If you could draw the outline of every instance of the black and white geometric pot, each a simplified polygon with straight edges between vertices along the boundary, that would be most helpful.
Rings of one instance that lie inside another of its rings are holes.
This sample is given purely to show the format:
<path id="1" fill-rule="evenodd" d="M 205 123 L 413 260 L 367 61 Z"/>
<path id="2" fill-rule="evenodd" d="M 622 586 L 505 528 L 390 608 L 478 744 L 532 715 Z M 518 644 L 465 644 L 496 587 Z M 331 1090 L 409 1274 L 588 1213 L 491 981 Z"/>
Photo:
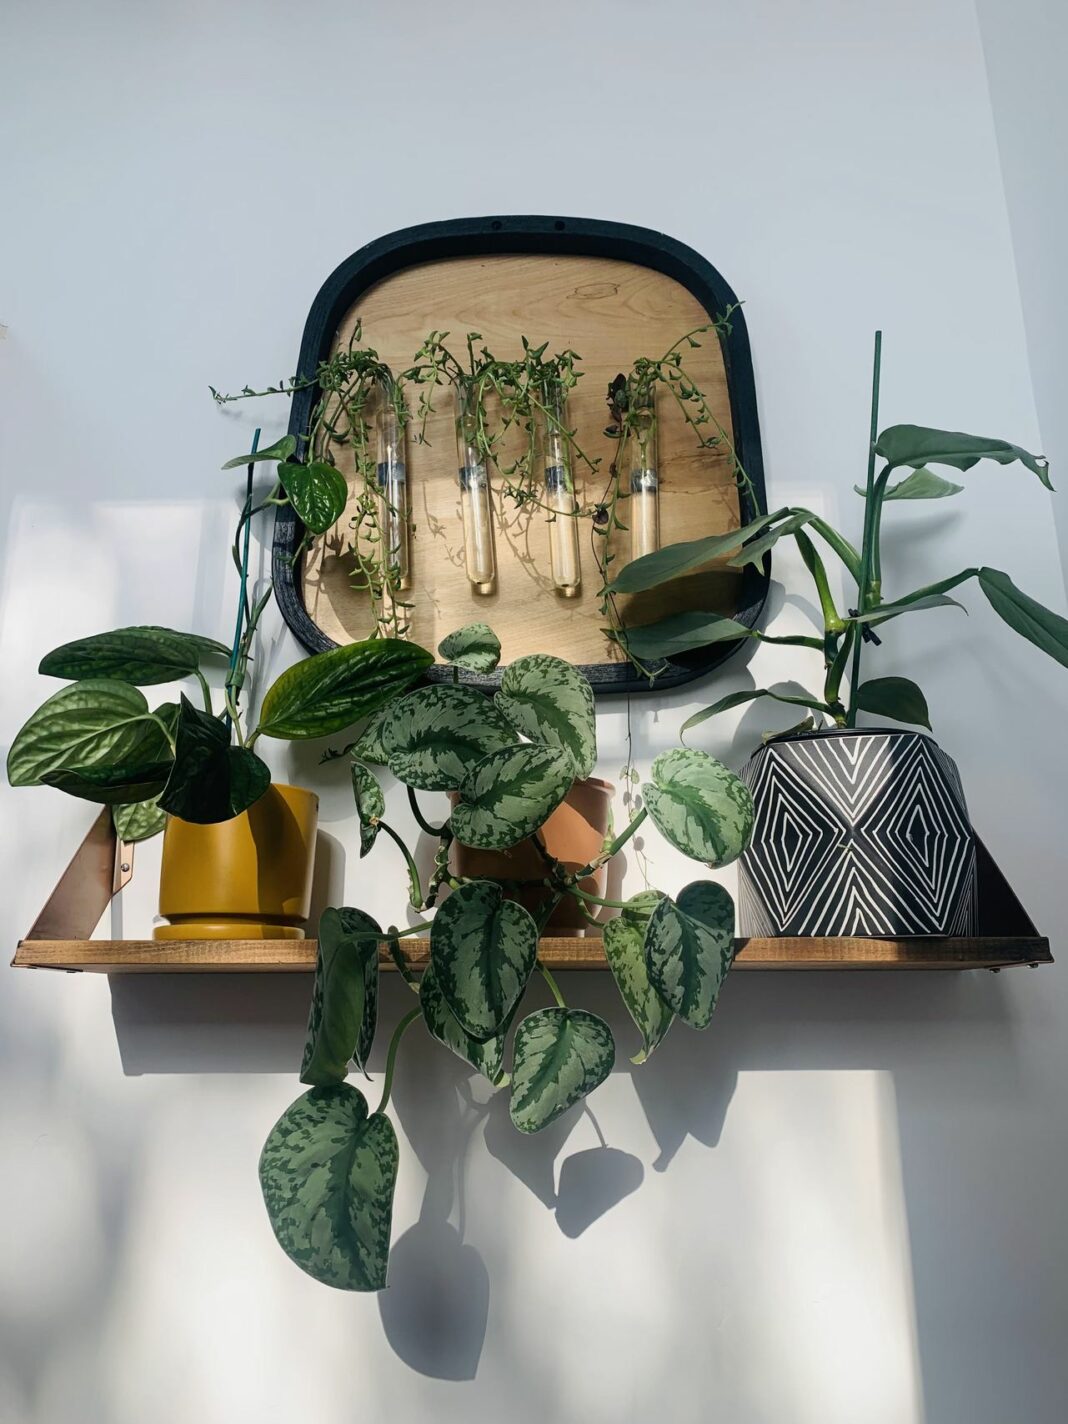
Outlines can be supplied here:
<path id="1" fill-rule="evenodd" d="M 932 738 L 916 732 L 891 729 L 836 729 L 772 739 L 751 758 L 741 774 L 753 794 L 756 814 L 753 840 L 740 862 L 739 933 L 754 937 L 929 936 L 971 936 L 977 932 L 976 845 L 957 768 Z"/>

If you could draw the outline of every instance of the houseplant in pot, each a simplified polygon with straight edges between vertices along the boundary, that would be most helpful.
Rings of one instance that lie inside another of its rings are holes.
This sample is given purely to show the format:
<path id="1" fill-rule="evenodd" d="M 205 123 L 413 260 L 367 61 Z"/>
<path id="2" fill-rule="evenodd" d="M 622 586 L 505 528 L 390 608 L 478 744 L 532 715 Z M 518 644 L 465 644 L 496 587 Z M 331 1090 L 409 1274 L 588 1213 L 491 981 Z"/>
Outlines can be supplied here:
<path id="1" fill-rule="evenodd" d="M 805 723 L 793 732 L 768 740 L 742 772 L 757 802 L 753 842 L 739 867 L 743 931 L 766 935 L 939 935 L 976 932 L 975 844 L 956 767 L 929 736 L 891 727 L 857 728 L 859 712 L 931 729 L 926 699 L 914 681 L 899 675 L 863 677 L 864 652 L 878 648 L 880 624 L 915 612 L 960 606 L 950 593 L 973 580 L 1009 627 L 1068 667 L 1068 621 L 1022 592 L 1005 572 L 976 566 L 890 598 L 884 587 L 881 534 L 884 515 L 899 500 L 946 500 L 964 489 L 933 467 L 966 472 L 982 460 L 1022 465 L 1051 489 L 1046 460 L 1005 441 L 918 426 L 894 425 L 878 433 L 879 340 L 877 336 L 867 482 L 856 489 L 865 504 L 859 548 L 808 509 L 781 508 L 728 535 L 673 545 L 627 566 L 614 581 L 618 592 L 652 588 L 718 557 L 735 567 L 762 561 L 779 538 L 792 537 L 813 580 L 823 624 L 818 636 L 776 636 L 710 613 L 684 613 L 624 631 L 627 647 L 649 665 L 713 641 L 744 639 L 807 647 L 822 660 L 822 686 L 811 694 L 764 688 L 727 695 L 687 720 L 684 733 L 713 715 L 765 696 L 805 709 Z M 837 608 L 824 559 L 829 551 L 856 589 L 854 607 Z"/>
<path id="2" fill-rule="evenodd" d="M 166 827 L 160 904 L 173 925 L 156 930 L 159 937 L 271 937 L 299 935 L 308 907 L 318 799 L 307 789 L 272 785 L 270 770 L 253 749 L 259 738 L 302 739 L 332 735 L 357 722 L 416 681 L 433 659 L 430 653 L 401 639 L 371 639 L 331 651 L 286 669 L 266 692 L 254 725 L 247 718 L 241 700 L 257 626 L 271 595 L 269 584 L 253 604 L 248 593 L 248 524 L 257 507 L 252 503 L 252 465 L 269 459 L 279 466 L 270 502 L 293 501 L 310 531 L 330 528 L 344 507 L 344 487 L 327 471 L 294 460 L 296 441 L 290 438 L 229 464 L 249 462 L 249 488 L 234 547 L 241 578 L 239 610 L 233 645 L 161 627 L 126 627 L 64 644 L 44 656 L 39 671 L 68 683 L 43 703 L 16 734 L 6 767 L 12 786 L 47 784 L 84 800 L 111 807 L 119 837 L 136 842 Z M 141 689 L 187 679 L 196 679 L 201 706 L 184 694 L 152 708 Z M 226 666 L 219 709 L 204 671 L 214 663 Z"/>
<path id="3" fill-rule="evenodd" d="M 567 1002 L 551 971 L 539 960 L 539 935 L 560 901 L 573 899 L 579 916 L 593 922 L 605 909 L 616 913 L 602 925 L 606 958 L 642 1040 L 635 1062 L 648 1058 L 677 1017 L 696 1030 L 707 1027 L 734 953 L 734 908 L 729 892 L 711 879 L 697 879 L 673 897 L 651 889 L 618 903 L 584 887 L 649 818 L 674 847 L 710 868 L 736 859 L 750 838 L 751 794 L 726 767 L 697 749 L 673 748 L 654 760 L 641 809 L 584 864 L 567 866 L 550 853 L 540 833 L 577 780 L 592 768 L 597 748 L 590 689 L 572 666 L 546 654 L 512 663 L 494 697 L 461 685 L 440 685 L 403 695 L 382 711 L 349 749 L 366 853 L 385 839 L 394 841 L 408 868 L 410 905 L 432 915 L 403 930 L 382 927 L 357 907 L 327 910 L 320 925 L 317 967 L 301 1079 L 309 1088 L 282 1116 L 267 1137 L 260 1164 L 261 1187 L 274 1232 L 287 1255 L 315 1278 L 342 1289 L 377 1290 L 386 1284 L 392 1201 L 398 1166 L 397 1138 L 386 1112 L 402 1036 L 415 1021 L 500 1088 L 509 1087 L 511 1122 L 525 1134 L 543 1129 L 599 1085 L 612 1069 L 616 1048 L 607 1022 Z M 418 1000 L 388 1045 L 383 1087 L 376 1110 L 346 1079 L 350 1060 L 365 1066 L 376 1029 L 379 947 L 383 942 Z M 384 818 L 384 801 L 373 767 L 380 762 L 408 787 L 421 827 L 439 841 L 432 872 L 425 887 L 411 850 Z M 536 873 L 464 875 L 450 865 L 451 845 L 502 853 L 534 836 L 538 843 Z M 474 651 L 496 660 L 484 628 L 455 634 L 445 655 L 462 660 Z M 438 826 L 429 821 L 417 797 L 424 790 L 456 793 L 450 812 Z M 537 976 L 544 980 L 553 1002 L 521 1017 L 523 999 Z M 419 974 L 404 946 L 412 935 L 429 936 L 429 961 Z M 514 1024 L 510 1074 L 505 1065 Z"/>

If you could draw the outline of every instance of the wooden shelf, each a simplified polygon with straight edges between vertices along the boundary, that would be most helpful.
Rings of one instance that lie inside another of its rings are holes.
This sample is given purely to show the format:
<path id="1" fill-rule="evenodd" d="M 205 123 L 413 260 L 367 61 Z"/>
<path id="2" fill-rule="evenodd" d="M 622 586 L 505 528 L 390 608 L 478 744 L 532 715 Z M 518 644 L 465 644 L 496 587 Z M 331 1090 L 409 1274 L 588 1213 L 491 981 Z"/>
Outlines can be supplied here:
<path id="1" fill-rule="evenodd" d="M 929 970 L 995 969 L 1053 963 L 1048 939 L 1034 934 L 1009 937 L 925 939 L 739 939 L 735 966 L 736 970 L 858 970 L 862 969 Z M 19 942 L 12 966 L 103 973 L 193 973 L 310 972 L 314 967 L 317 946 L 315 940 L 82 940 L 28 939 Z M 540 953 L 545 963 L 555 969 L 595 970 L 607 967 L 600 938 L 543 938 Z M 410 939 L 404 942 L 406 955 L 417 965 L 428 956 L 428 940 Z M 392 962 L 383 950 L 382 967 L 393 970 Z"/>

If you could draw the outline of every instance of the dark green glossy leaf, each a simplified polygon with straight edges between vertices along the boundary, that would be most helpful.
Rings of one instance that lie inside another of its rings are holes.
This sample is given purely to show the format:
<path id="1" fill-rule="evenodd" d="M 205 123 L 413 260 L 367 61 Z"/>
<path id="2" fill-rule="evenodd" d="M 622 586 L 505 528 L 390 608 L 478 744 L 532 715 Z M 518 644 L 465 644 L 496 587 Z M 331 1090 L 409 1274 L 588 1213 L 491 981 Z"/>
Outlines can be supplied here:
<path id="1" fill-rule="evenodd" d="M 159 800 L 162 809 L 187 821 L 199 824 L 210 824 L 227 820 L 247 809 L 266 791 L 271 779 L 268 767 L 251 750 L 230 745 L 230 733 L 221 721 L 198 709 L 183 695 L 177 724 L 174 763 Z"/>
<path id="2" fill-rule="evenodd" d="M 946 498 L 963 491 L 963 486 L 945 479 L 933 471 L 924 467 L 920 467 L 896 485 L 888 485 L 883 495 L 883 501 L 904 500 L 925 500 Z M 866 490 L 859 486 L 854 486 L 856 493 L 866 498 Z"/>
<path id="3" fill-rule="evenodd" d="M 609 586 L 610 591 L 618 593 L 633 593 L 656 587 L 733 552 L 747 539 L 751 538 L 791 512 L 787 507 L 758 518 L 742 528 L 719 535 L 707 536 L 696 540 L 674 543 L 630 562 Z"/>
<path id="4" fill-rule="evenodd" d="M 7 772 L 11 786 L 42 784 L 47 775 L 71 769 L 83 777 L 93 770 L 102 774 L 119 767 L 129 774 L 149 771 L 156 775 L 161 763 L 171 758 L 166 716 L 151 712 L 141 691 L 124 682 L 108 680 L 85 680 L 60 689 L 34 712 L 14 738 L 7 758 Z"/>
<path id="5" fill-rule="evenodd" d="M 47 772 L 42 775 L 41 782 L 78 798 L 102 805 L 119 806 L 140 802 L 158 795 L 166 783 L 172 764 L 168 753 L 167 759 L 145 765 L 120 764 L 108 766 L 79 768 L 67 767 Z"/>
<path id="6" fill-rule="evenodd" d="M 644 1062 L 666 1035 L 673 1019 L 673 1013 L 660 997 L 650 981 L 645 958 L 644 941 L 649 918 L 661 899 L 659 892 L 645 891 L 631 898 L 620 915 L 604 924 L 603 941 L 605 956 L 627 1009 L 642 1035 L 643 1049 L 630 1060 L 637 1064 Z"/>
<path id="7" fill-rule="evenodd" d="M 618 636 L 632 655 L 642 661 L 653 661 L 670 658 L 681 653 L 723 641 L 733 641 L 754 636 L 750 629 L 735 620 L 714 613 L 688 611 L 670 615 L 654 623 L 622 630 Z"/>
<path id="8" fill-rule="evenodd" d="M 501 644 L 493 630 L 486 623 L 472 623 L 448 635 L 438 646 L 438 653 L 446 662 L 480 674 L 488 674 L 495 670 L 500 660 Z"/>
<path id="9" fill-rule="evenodd" d="M 166 813 L 160 808 L 156 799 L 115 806 L 112 810 L 112 820 L 118 839 L 128 844 L 138 843 L 154 836 L 164 829 L 166 822 Z"/>
<path id="10" fill-rule="evenodd" d="M 354 1058 L 363 1067 L 373 1037 L 377 1011 L 377 978 L 378 940 L 361 937 L 368 933 L 382 935 L 378 924 L 359 910 L 329 908 L 322 913 L 319 926 L 315 979 L 300 1080 L 316 1087 L 342 1082 L 347 1075 L 349 1061 Z M 369 978 L 373 992 L 368 994 Z"/>
<path id="11" fill-rule="evenodd" d="M 302 739 L 333 735 L 374 712 L 416 681 L 434 661 L 431 654 L 417 645 L 400 639 L 368 639 L 312 656 L 281 673 L 264 698 L 258 732 L 275 738 Z"/>
<path id="12" fill-rule="evenodd" d="M 535 967 L 538 942 L 537 926 L 531 915 L 515 901 L 506 900 L 500 886 L 481 880 L 459 886 L 444 902 L 433 920 L 430 937 L 430 954 L 436 981 L 446 1002 L 466 1034 L 482 1042 L 504 1031 Z"/>
<path id="13" fill-rule="evenodd" d="M 891 465 L 920 467 L 930 463 L 942 464 L 966 471 L 984 458 L 1003 464 L 1019 461 L 1035 474 L 1047 488 L 1052 489 L 1048 473 L 1048 462 L 1044 457 L 1032 455 L 1021 447 L 999 440 L 957 432 L 912 425 L 896 425 L 882 432 L 876 444 L 876 453 Z"/>
<path id="14" fill-rule="evenodd" d="M 752 701 L 768 697 L 780 702 L 806 707 L 822 712 L 827 712 L 827 705 L 812 697 L 782 694 L 766 689 L 758 689 L 729 694 L 707 707 L 692 715 L 682 724 L 681 733 L 685 734 L 688 730 L 721 713 Z"/>
<path id="15" fill-rule="evenodd" d="M 533 742 L 562 750 L 570 757 L 577 777 L 584 778 L 591 774 L 596 760 L 596 722 L 592 689 L 587 679 L 566 661 L 548 654 L 534 654 L 516 660 L 505 671 L 494 701 L 498 710 L 519 733 Z"/>
<path id="16" fill-rule="evenodd" d="M 139 686 L 154 685 L 175 680 L 194 672 L 205 657 L 228 658 L 231 650 L 211 640 L 160 627 L 140 626 L 120 629 L 71 642 L 53 650 L 42 659 L 38 670 L 43 674 L 74 680 L 111 679 Z"/>
<path id="17" fill-rule="evenodd" d="M 344 476 L 332 465 L 319 461 L 312 461 L 306 465 L 291 463 L 281 463 L 278 468 L 278 476 L 292 505 L 307 529 L 316 534 L 323 534 L 332 528 L 344 512 L 348 499 L 348 487 Z"/>
<path id="18" fill-rule="evenodd" d="M 657 756 L 651 769 L 652 782 L 642 787 L 645 804 L 654 823 L 669 842 L 685 854 L 712 867 L 722 866 L 736 859 L 747 846 L 752 833 L 754 810 L 750 791 L 727 767 L 702 751 L 686 748 L 674 748 Z"/>
<path id="19" fill-rule="evenodd" d="M 287 435 L 271 445 L 259 450 L 235 457 L 221 467 L 225 470 L 248 466 L 248 464 L 266 461 L 286 461 L 293 454 L 297 446 L 296 438 L 292 435 Z"/>
<path id="20" fill-rule="evenodd" d="M 1064 666 L 1068 666 L 1068 620 L 1049 609 L 1021 591 L 1005 573 L 993 569 L 981 568 L 978 573 L 979 584 L 991 605 L 1001 618 L 1014 630 Z"/>
<path id="21" fill-rule="evenodd" d="M 487 756 L 466 775 L 459 788 L 461 800 L 454 808 L 450 819 L 454 835 L 462 844 L 481 849 L 505 849 L 532 835 L 564 799 L 574 781 L 574 768 L 569 755 L 550 747 L 523 744 L 502 749 Z"/>
<path id="22" fill-rule="evenodd" d="M 600 1017 L 581 1009 L 548 1008 L 529 1015 L 520 1024 L 515 1037 L 510 1116 L 515 1127 L 526 1134 L 542 1130 L 597 1087 L 610 1074 L 615 1058 L 614 1042 L 608 1025 Z"/>
<path id="23" fill-rule="evenodd" d="M 361 860 L 372 849 L 377 838 L 380 820 L 385 813 L 385 801 L 382 789 L 372 771 L 362 763 L 354 760 L 351 767 L 351 779 L 360 830 L 360 856 Z"/>
<path id="24" fill-rule="evenodd" d="M 645 937 L 645 959 L 651 983 L 662 1000 L 688 1025 L 699 1030 L 707 1027 L 716 1005 L 721 984 L 734 959 L 734 906 L 730 895 L 721 885 L 706 880 L 688 884 L 674 903 L 664 896 L 649 919 Z"/>
<path id="25" fill-rule="evenodd" d="M 420 689 L 394 703 L 379 735 L 391 773 L 407 785 L 421 790 L 455 790 L 469 771 L 489 753 L 516 743 L 515 731 L 490 698 L 470 688 L 439 685 Z"/>
<path id="26" fill-rule="evenodd" d="M 856 707 L 876 715 L 889 717 L 894 720 L 923 726 L 930 730 L 929 712 L 924 695 L 916 683 L 903 677 L 889 676 L 866 681 L 858 688 L 855 701 Z"/>
<path id="27" fill-rule="evenodd" d="M 379 1112 L 369 1116 L 364 1096 L 348 1084 L 313 1088 L 295 1101 L 272 1128 L 261 1155 L 259 1173 L 264 1200 L 274 1233 L 284 1251 L 299 1267 L 324 1284 L 353 1291 L 377 1291 L 385 1287 L 398 1154 L 396 1135 L 388 1118 Z"/>
<path id="28" fill-rule="evenodd" d="M 431 1034 L 454 1053 L 481 1073 L 496 1087 L 507 1081 L 503 1068 L 506 1031 L 483 1042 L 467 1034 L 448 1006 L 442 993 L 432 963 L 423 972 L 419 987 L 420 1001 L 426 1026 Z"/>

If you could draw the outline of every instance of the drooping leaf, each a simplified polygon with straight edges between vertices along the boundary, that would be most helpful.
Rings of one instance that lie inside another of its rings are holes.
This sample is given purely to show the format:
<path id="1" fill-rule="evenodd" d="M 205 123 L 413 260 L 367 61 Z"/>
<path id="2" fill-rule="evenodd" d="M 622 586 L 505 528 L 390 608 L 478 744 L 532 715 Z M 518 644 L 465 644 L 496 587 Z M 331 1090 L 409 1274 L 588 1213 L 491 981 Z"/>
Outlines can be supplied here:
<path id="1" fill-rule="evenodd" d="M 430 956 L 441 995 L 465 1032 L 481 1042 L 500 1034 L 506 1027 L 535 966 L 539 935 L 534 919 L 519 903 L 505 899 L 501 887 L 487 880 L 476 880 L 460 886 L 446 899 L 433 920 L 430 936 Z"/>
<path id="2" fill-rule="evenodd" d="M 112 819 L 117 838 L 128 844 L 134 844 L 151 838 L 163 830 L 166 823 L 166 813 L 160 808 L 156 799 L 112 807 Z"/>
<path id="3" fill-rule="evenodd" d="M 456 790 L 468 771 L 490 752 L 516 743 L 515 731 L 490 698 L 472 689 L 458 686 L 438 685 L 417 690 L 394 703 L 379 735 L 390 771 L 407 785 L 420 790 Z"/>
<path id="4" fill-rule="evenodd" d="M 361 762 L 354 760 L 351 766 L 351 778 L 360 831 L 360 859 L 364 858 L 373 847 L 377 838 L 380 820 L 385 814 L 385 801 L 383 792 L 373 772 Z"/>
<path id="5" fill-rule="evenodd" d="M 423 972 L 419 987 L 420 1002 L 425 1023 L 430 1033 L 454 1053 L 472 1066 L 497 1087 L 507 1078 L 503 1071 L 505 1031 L 483 1042 L 467 1034 L 448 1006 L 441 991 L 433 965 L 429 964 Z"/>
<path id="6" fill-rule="evenodd" d="M 333 466 L 323 461 L 312 461 L 305 465 L 289 462 L 278 465 L 278 476 L 290 502 L 307 529 L 316 534 L 323 534 L 332 528 L 344 512 L 348 499 L 348 487 L 344 475 Z"/>
<path id="7" fill-rule="evenodd" d="M 498 665 L 501 653 L 501 645 L 497 636 L 487 624 L 475 622 L 467 625 L 446 636 L 438 646 L 438 654 L 448 663 L 482 674 L 492 673 Z"/>
<path id="8" fill-rule="evenodd" d="M 164 811 L 196 824 L 210 824 L 227 820 L 247 809 L 267 790 L 271 780 L 269 768 L 253 751 L 230 745 L 230 732 L 220 720 L 198 709 L 183 694 L 176 728 L 174 761 L 167 783 L 159 797 L 159 803 Z"/>
<path id="9" fill-rule="evenodd" d="M 649 919 L 645 937 L 645 955 L 649 978 L 661 999 L 688 1025 L 696 1029 L 706 1028 L 714 1011 L 722 982 L 733 961 L 735 912 L 730 894 L 716 882 L 700 881 L 687 885 L 674 902 L 664 896 Z"/>
<path id="10" fill-rule="evenodd" d="M 564 799 L 574 781 L 574 766 L 568 754 L 550 747 L 522 744 L 499 750 L 482 759 L 464 778 L 459 789 L 461 800 L 454 808 L 450 820 L 455 837 L 461 844 L 481 849 L 505 849 L 532 835 Z"/>
<path id="11" fill-rule="evenodd" d="M 633 593 L 653 588 L 733 552 L 746 540 L 756 535 L 776 521 L 791 513 L 787 507 L 761 516 L 742 528 L 722 534 L 671 544 L 628 563 L 609 586 L 610 592 Z"/>
<path id="12" fill-rule="evenodd" d="M 704 752 L 687 748 L 674 748 L 657 756 L 651 768 L 652 783 L 642 787 L 644 802 L 654 823 L 667 840 L 686 855 L 715 868 L 735 860 L 749 843 L 753 827 L 754 807 L 749 789 L 726 766 Z"/>
<path id="13" fill-rule="evenodd" d="M 386 752 L 381 740 L 382 733 L 394 710 L 394 702 L 390 701 L 375 712 L 371 717 L 355 742 L 345 751 L 370 765 L 385 765 L 387 760 Z"/>
<path id="14" fill-rule="evenodd" d="M 248 464 L 266 461 L 286 461 L 293 454 L 297 446 L 296 438 L 292 435 L 286 435 L 271 445 L 250 453 L 238 456 L 226 462 L 221 468 L 225 470 L 247 466 Z"/>
<path id="15" fill-rule="evenodd" d="M 667 659 L 684 652 L 723 641 L 734 641 L 754 636 L 752 630 L 733 619 L 714 613 L 688 611 L 670 615 L 654 623 L 620 630 L 618 637 L 632 655 L 643 661 Z"/>
<path id="16" fill-rule="evenodd" d="M 1046 487 L 1052 489 L 1048 473 L 1048 462 L 1044 457 L 1032 455 L 1021 447 L 1000 440 L 957 432 L 912 425 L 895 425 L 881 432 L 876 445 L 876 453 L 893 466 L 912 466 L 917 468 L 930 463 L 943 464 L 965 471 L 983 459 L 990 459 L 1002 465 L 1019 461 L 1036 475 Z"/>
<path id="17" fill-rule="evenodd" d="M 349 1061 L 355 1057 L 362 1067 L 369 1049 L 365 1020 L 370 1009 L 372 1038 L 377 1010 L 377 993 L 372 1004 L 367 1003 L 368 963 L 374 961 L 374 983 L 377 988 L 377 940 L 359 938 L 360 931 L 382 934 L 377 924 L 360 910 L 325 909 L 319 923 L 316 969 L 300 1081 L 315 1087 L 343 1082 L 347 1075 Z"/>
<path id="18" fill-rule="evenodd" d="M 510 1116 L 515 1127 L 526 1134 L 536 1132 L 547 1126 L 602 1083 L 614 1066 L 615 1050 L 611 1031 L 603 1019 L 584 1010 L 557 1007 L 537 1011 L 521 1021 L 515 1037 Z"/>
<path id="19" fill-rule="evenodd" d="M 353 1057 L 359 1068 L 366 1069 L 377 1028 L 379 989 L 379 939 L 368 939 L 368 934 L 382 934 L 376 921 L 359 909 L 343 907 L 336 912 L 340 918 L 341 932 L 354 944 L 354 952 L 361 961 L 364 972 L 364 1002 L 363 1017 Z"/>
<path id="20" fill-rule="evenodd" d="M 136 626 L 91 636 L 62 645 L 44 656 L 38 668 L 42 674 L 73 680 L 108 679 L 144 686 L 173 681 L 196 671 L 207 656 L 228 658 L 231 650 L 211 640 L 160 627 Z"/>
<path id="21" fill-rule="evenodd" d="M 353 1291 L 376 1291 L 385 1287 L 398 1156 L 397 1138 L 389 1118 L 379 1112 L 369 1116 L 366 1100 L 354 1087 L 346 1084 L 311 1089 L 290 1106 L 271 1130 L 261 1155 L 259 1170 L 262 1193 L 274 1233 L 286 1254 L 303 1270 L 324 1284 Z"/>
<path id="22" fill-rule="evenodd" d="M 312 656 L 284 671 L 264 696 L 258 732 L 275 738 L 304 739 L 334 734 L 369 715 L 415 682 L 433 662 L 432 654 L 417 645 L 400 639 L 368 639 Z"/>
<path id="23" fill-rule="evenodd" d="M 171 753 L 165 716 L 151 712 L 141 691 L 123 681 L 90 679 L 60 689 L 33 713 L 13 740 L 7 759 L 7 773 L 11 786 L 42 784 L 46 775 L 71 768 L 83 776 L 94 770 L 103 774 L 114 768 L 122 768 L 132 776 L 147 771 L 156 774 L 162 762 L 169 762 Z"/>
<path id="24" fill-rule="evenodd" d="M 756 689 L 729 694 L 685 720 L 680 730 L 682 734 L 716 715 L 740 705 L 766 697 L 784 703 L 806 707 L 822 712 L 828 712 L 826 704 L 813 697 L 783 694 L 767 689 Z"/>
<path id="25" fill-rule="evenodd" d="M 854 704 L 860 709 L 901 722 L 920 725 L 930 730 L 929 712 L 924 695 L 916 683 L 903 677 L 890 676 L 868 680 L 859 686 Z"/>
<path id="26" fill-rule="evenodd" d="M 792 535 L 814 520 L 816 516 L 812 512 L 801 509 L 791 511 L 786 519 L 765 531 L 749 541 L 728 560 L 731 567 L 742 568 L 749 564 L 760 567 L 767 552 L 783 537 Z"/>
<path id="27" fill-rule="evenodd" d="M 1049 609 L 1021 591 L 1005 573 L 985 567 L 978 571 L 979 584 L 994 610 L 1014 630 L 1064 666 L 1068 666 L 1068 620 Z"/>
<path id="28" fill-rule="evenodd" d="M 891 620 L 903 614 L 943 607 L 956 607 L 968 612 L 959 601 L 941 593 L 925 593 L 918 592 L 903 599 L 879 605 L 863 613 L 851 617 L 848 621 L 874 626 Z"/>
<path id="29" fill-rule="evenodd" d="M 897 484 L 887 486 L 883 495 L 883 501 L 901 500 L 938 499 L 952 496 L 962 491 L 964 487 L 946 479 L 926 467 L 920 467 Z M 866 498 L 866 490 L 860 486 L 854 486 L 856 493 Z"/>
<path id="30" fill-rule="evenodd" d="M 494 701 L 497 708 L 519 733 L 533 742 L 562 750 L 570 757 L 578 778 L 589 777 L 596 761 L 596 721 L 592 688 L 586 678 L 566 661 L 548 654 L 533 654 L 517 660 L 506 669 Z"/>
<path id="31" fill-rule="evenodd" d="M 622 912 L 603 926 L 603 943 L 605 956 L 627 1009 L 642 1035 L 643 1049 L 630 1060 L 635 1063 L 644 1062 L 666 1035 L 674 1016 L 671 1010 L 660 997 L 649 978 L 644 949 L 644 939 L 649 918 L 662 897 L 655 891 L 645 891 L 631 898 Z"/>
<path id="32" fill-rule="evenodd" d="M 168 750 L 167 758 L 147 765 L 120 764 L 100 767 L 65 767 L 46 772 L 41 776 L 41 783 L 96 804 L 116 807 L 142 802 L 147 798 L 158 796 L 166 783 L 172 765 Z"/>

